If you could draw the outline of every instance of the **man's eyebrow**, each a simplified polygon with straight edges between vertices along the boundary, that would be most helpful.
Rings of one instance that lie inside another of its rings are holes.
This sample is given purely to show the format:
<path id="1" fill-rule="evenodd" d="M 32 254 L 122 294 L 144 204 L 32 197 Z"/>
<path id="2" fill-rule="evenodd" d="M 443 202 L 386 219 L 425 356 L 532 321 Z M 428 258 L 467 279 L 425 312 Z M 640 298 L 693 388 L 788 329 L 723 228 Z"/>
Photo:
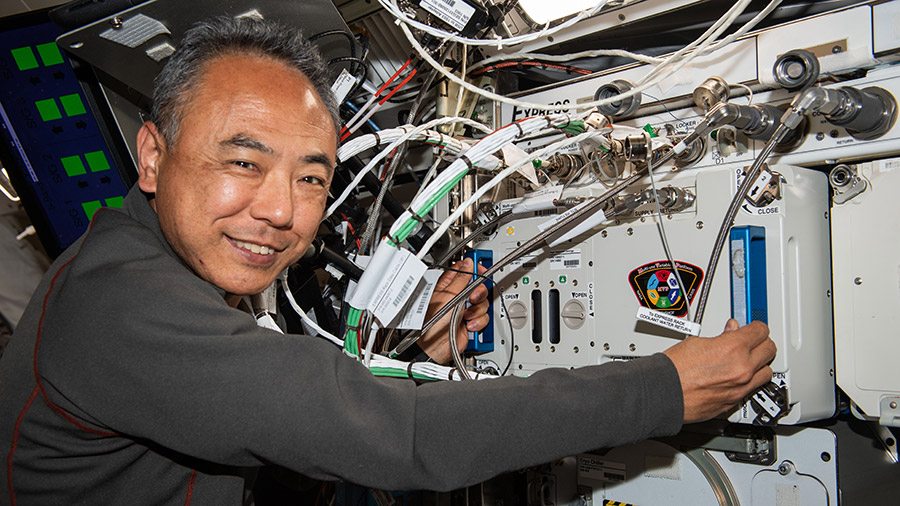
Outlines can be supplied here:
<path id="1" fill-rule="evenodd" d="M 258 140 L 243 134 L 236 134 L 230 138 L 221 142 L 220 145 L 227 146 L 251 149 L 270 155 L 274 154 L 276 152 L 271 147 Z"/>
<path id="2" fill-rule="evenodd" d="M 303 156 L 303 162 L 310 164 L 320 164 L 330 169 L 333 169 L 335 164 L 333 160 L 324 153 L 317 153 Z"/>

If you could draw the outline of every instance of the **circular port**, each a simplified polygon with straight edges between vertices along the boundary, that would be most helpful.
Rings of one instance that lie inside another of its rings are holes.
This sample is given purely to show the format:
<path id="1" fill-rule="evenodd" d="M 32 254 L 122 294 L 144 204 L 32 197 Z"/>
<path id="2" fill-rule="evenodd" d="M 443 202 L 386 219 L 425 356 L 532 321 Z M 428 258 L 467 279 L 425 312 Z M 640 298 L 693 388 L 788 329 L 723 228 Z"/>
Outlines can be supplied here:
<path id="1" fill-rule="evenodd" d="M 804 50 L 792 50 L 782 55 L 777 58 L 773 67 L 773 75 L 776 82 L 780 85 L 789 90 L 797 90 L 810 85 L 817 80 L 820 70 L 819 62 L 816 56 L 811 52 Z"/>
<path id="2" fill-rule="evenodd" d="M 598 107 L 598 111 L 607 116 L 614 118 L 619 118 L 633 114 L 641 104 L 641 94 L 635 94 L 635 95 L 618 100 L 602 106 Z M 594 100 L 606 100 L 617 96 L 634 88 L 634 85 L 628 81 L 622 80 L 615 80 L 607 84 L 600 86 L 596 91 L 594 95 Z"/>

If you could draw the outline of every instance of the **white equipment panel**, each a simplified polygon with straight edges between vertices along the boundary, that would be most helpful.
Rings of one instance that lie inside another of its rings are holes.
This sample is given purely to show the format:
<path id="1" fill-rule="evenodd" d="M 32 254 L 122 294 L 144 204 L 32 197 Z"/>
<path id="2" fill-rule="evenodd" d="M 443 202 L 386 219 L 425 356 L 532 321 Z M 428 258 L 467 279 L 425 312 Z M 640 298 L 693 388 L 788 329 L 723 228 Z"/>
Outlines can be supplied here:
<path id="1" fill-rule="evenodd" d="M 900 369 L 895 361 L 900 354 L 900 342 L 896 338 L 900 322 L 900 219 L 896 204 L 896 191 L 900 186 L 900 159 L 889 159 L 859 164 L 855 168 L 865 190 L 841 204 L 836 197 L 832 212 L 832 248 L 833 256 L 835 345 L 838 386 L 854 401 L 859 417 L 879 420 L 882 425 L 900 427 Z"/>
<path id="2" fill-rule="evenodd" d="M 607 223 L 551 251 L 542 250 L 506 268 L 496 283 L 513 318 L 508 322 L 500 304 L 494 304 L 495 351 L 477 357 L 504 366 L 512 352 L 512 373 L 525 374 L 547 367 L 574 367 L 659 353 L 677 342 L 683 335 L 635 319 L 639 307 L 670 312 L 683 303 L 685 290 L 693 297 L 698 290 L 722 218 L 736 190 L 741 166 L 659 175 L 657 185 L 684 188 L 696 195 L 696 203 L 687 209 L 663 218 L 670 247 L 687 289 L 679 292 L 661 244 L 652 204 L 637 208 L 632 214 Z M 830 291 L 827 185 L 825 173 L 780 164 L 771 168 L 782 176 L 782 199 L 758 208 L 745 204 L 736 219 L 735 226 L 752 225 L 764 228 L 768 324 L 779 351 L 772 365 L 776 384 L 787 389 L 791 411 L 778 423 L 793 424 L 830 417 L 835 410 Z M 731 314 L 730 257 L 726 248 L 716 269 L 701 336 L 718 336 Z M 520 242 L 535 235 L 546 216 L 516 220 L 501 228 L 493 240 L 480 243 L 478 248 L 492 250 L 495 259 L 502 257 Z M 759 415 L 749 402 L 729 418 L 732 422 L 752 423 Z M 594 184 L 589 192 L 599 196 L 605 188 Z M 574 190 L 566 197 L 585 194 Z"/>
<path id="3" fill-rule="evenodd" d="M 603 453 L 577 455 L 550 465 L 549 471 L 529 473 L 529 490 L 542 497 L 529 498 L 528 504 L 548 504 L 578 506 L 658 505 L 679 506 L 710 505 L 789 506 L 819 506 L 839 504 L 837 472 L 837 442 L 834 434 L 828 430 L 812 428 L 778 428 L 774 437 L 775 460 L 769 466 L 731 460 L 721 451 L 678 447 L 678 436 L 664 442 L 651 440 L 615 448 Z"/>

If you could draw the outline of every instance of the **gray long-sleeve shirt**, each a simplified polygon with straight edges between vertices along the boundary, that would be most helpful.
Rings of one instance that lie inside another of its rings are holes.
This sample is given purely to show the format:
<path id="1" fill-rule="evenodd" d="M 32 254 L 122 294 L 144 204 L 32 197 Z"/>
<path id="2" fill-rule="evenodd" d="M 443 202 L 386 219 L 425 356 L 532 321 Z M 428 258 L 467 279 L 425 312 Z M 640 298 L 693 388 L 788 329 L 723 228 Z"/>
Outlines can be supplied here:
<path id="1" fill-rule="evenodd" d="M 124 209 L 98 211 L 88 233 L 53 264 L 38 288 L 0 364 L 0 447 L 3 451 L 0 502 L 19 505 L 78 504 L 239 505 L 248 468 L 273 463 L 322 480 L 340 478 L 383 489 L 451 489 L 478 482 L 500 473 L 583 451 L 674 433 L 680 430 L 683 407 L 679 380 L 673 364 L 663 355 L 572 370 L 546 370 L 525 378 L 512 377 L 478 382 L 433 383 L 417 386 L 409 381 L 377 378 L 330 343 L 304 336 L 281 335 L 257 326 L 252 316 L 227 306 L 221 290 L 193 274 L 167 245 L 147 199 L 135 188 L 126 199 Z"/>

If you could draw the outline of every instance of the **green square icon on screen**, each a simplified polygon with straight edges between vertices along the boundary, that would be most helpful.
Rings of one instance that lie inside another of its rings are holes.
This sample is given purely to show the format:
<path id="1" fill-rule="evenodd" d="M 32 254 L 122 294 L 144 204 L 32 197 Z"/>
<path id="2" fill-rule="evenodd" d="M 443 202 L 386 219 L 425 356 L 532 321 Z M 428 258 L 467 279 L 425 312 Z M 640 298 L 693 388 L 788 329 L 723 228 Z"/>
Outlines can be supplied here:
<path id="1" fill-rule="evenodd" d="M 101 201 L 97 200 L 95 201 L 91 201 L 82 203 L 83 210 L 84 210 L 89 220 L 91 220 L 96 212 L 102 207 Z"/>
<path id="2" fill-rule="evenodd" d="M 35 104 L 41 117 L 44 122 L 59 119 L 63 116 L 62 115 L 56 103 L 55 99 L 49 99 L 36 101 Z"/>
<path id="3" fill-rule="evenodd" d="M 60 160 L 68 176 L 71 177 L 85 174 L 86 170 L 80 156 L 74 155 L 75 156 L 62 157 Z"/>
<path id="4" fill-rule="evenodd" d="M 49 66 L 59 64 L 64 62 L 63 58 L 57 45 L 54 41 L 48 43 L 36 45 L 36 48 L 40 56 L 44 66 Z"/>
<path id="5" fill-rule="evenodd" d="M 18 70 L 23 71 L 39 67 L 39 65 L 33 51 L 29 46 L 14 49 L 12 49 L 11 53 L 16 63 Z"/>
<path id="6" fill-rule="evenodd" d="M 110 169 L 109 163 L 103 151 L 96 151 L 87 153 L 84 155 L 91 172 L 97 172 Z"/>
<path id="7" fill-rule="evenodd" d="M 79 95 L 75 94 L 66 95 L 59 98 L 66 113 L 69 117 L 87 113 L 85 107 Z"/>

